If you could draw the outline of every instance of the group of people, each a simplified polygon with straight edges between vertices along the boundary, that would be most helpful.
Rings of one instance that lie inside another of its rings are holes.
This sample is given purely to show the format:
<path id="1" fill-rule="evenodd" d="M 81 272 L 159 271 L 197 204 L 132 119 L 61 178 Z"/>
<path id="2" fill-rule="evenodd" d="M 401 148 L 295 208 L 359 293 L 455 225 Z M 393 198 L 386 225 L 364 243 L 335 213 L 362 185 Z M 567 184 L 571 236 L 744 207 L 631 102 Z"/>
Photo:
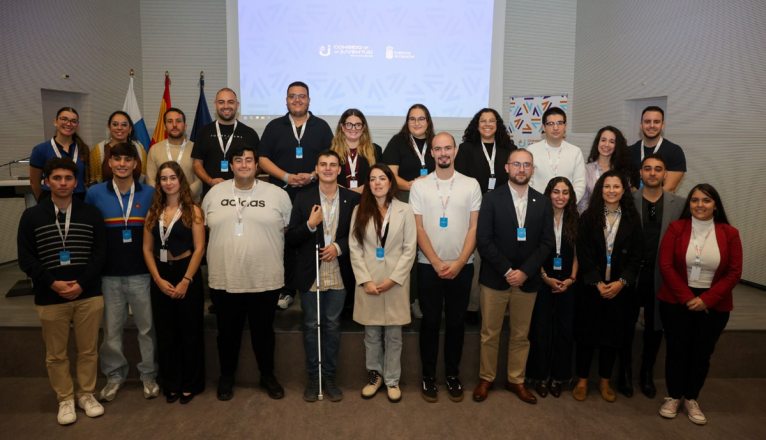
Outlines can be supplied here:
<path id="1" fill-rule="evenodd" d="M 719 193 L 710 184 L 695 185 L 686 199 L 673 194 L 686 169 L 682 149 L 662 137 L 664 112 L 651 106 L 642 113 L 643 140 L 629 147 L 619 129 L 605 126 L 595 138 L 586 164 L 581 149 L 566 142 L 566 113 L 551 107 L 542 116 L 545 141 L 517 150 L 498 111 L 482 108 L 469 123 L 459 147 L 450 133 L 436 133 L 429 110 L 419 103 L 410 107 L 403 125 L 384 150 L 373 143 L 364 113 L 354 108 L 343 112 L 334 134 L 327 122 L 309 112 L 309 86 L 297 81 L 287 87 L 287 115 L 270 121 L 261 136 L 236 119 L 239 103 L 233 90 L 221 89 L 214 99 L 218 120 L 200 129 L 196 143 L 185 140 L 185 113 L 172 107 L 163 116 L 168 138 L 148 151 L 131 139 L 132 123 L 126 113 L 114 112 L 108 122 L 112 138 L 91 151 L 77 134 L 78 116 L 74 108 L 61 108 L 56 118 L 56 136 L 33 150 L 29 175 L 39 204 L 24 211 L 18 230 L 19 265 L 34 281 L 35 302 L 42 324 L 49 378 L 59 400 L 59 424 L 76 421 L 75 403 L 91 417 L 99 416 L 124 384 L 129 367 L 123 352 L 123 327 L 130 308 L 138 333 L 141 361 L 138 365 L 145 398 L 157 397 L 161 388 L 168 403 L 188 403 L 205 388 L 203 320 L 205 298 L 200 267 L 205 256 L 210 297 L 216 314 L 219 363 L 218 400 L 232 400 L 243 328 L 247 318 L 262 386 L 274 400 L 285 395 L 275 375 L 274 314 L 300 296 L 307 378 L 303 399 L 340 401 L 344 394 L 336 382 L 341 336 L 339 327 L 343 310 L 353 304 L 353 320 L 365 326 L 364 343 L 369 380 L 360 393 L 369 400 L 384 386 L 390 402 L 400 401 L 402 329 L 414 316 L 422 318 L 419 337 L 423 400 L 436 403 L 440 325 L 444 318 L 444 384 L 450 401 L 464 400 L 460 371 L 466 322 L 476 322 L 481 311 L 480 378 L 472 396 L 478 402 L 486 400 L 496 381 L 500 335 L 506 314 L 511 322 L 505 388 L 529 404 L 550 394 L 558 398 L 576 370 L 573 398 L 586 400 L 593 353 L 598 350 L 599 394 L 610 403 L 617 399 L 609 380 L 619 357 L 618 392 L 632 397 L 632 345 L 641 306 L 644 310 L 643 352 L 639 377 L 640 391 L 652 399 L 657 394 L 652 374 L 664 331 L 668 349 L 665 376 L 669 395 L 659 412 L 665 418 L 675 417 L 682 402 L 693 423 L 707 422 L 697 402 L 716 342 L 728 321 L 733 289 L 742 274 L 742 246 L 737 230 L 729 225 Z M 70 322 L 74 322 L 78 353 L 76 386 L 70 374 L 67 350 Z M 96 396 L 97 360 L 108 383 Z M 103 319 L 104 342 L 96 347 Z M 268 181 L 257 179 L 260 170 L 268 174 Z"/>

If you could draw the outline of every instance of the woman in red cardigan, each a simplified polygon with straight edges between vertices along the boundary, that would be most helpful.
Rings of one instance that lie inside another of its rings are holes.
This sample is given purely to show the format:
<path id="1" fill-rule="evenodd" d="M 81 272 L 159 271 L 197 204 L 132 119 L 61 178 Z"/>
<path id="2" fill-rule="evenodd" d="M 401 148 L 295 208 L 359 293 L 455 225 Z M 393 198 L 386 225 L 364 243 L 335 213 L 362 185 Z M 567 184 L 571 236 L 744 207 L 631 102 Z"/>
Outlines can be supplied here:
<path id="1" fill-rule="evenodd" d="M 727 324 L 733 306 L 732 289 L 740 282 L 742 267 L 742 246 L 738 230 L 730 226 L 718 192 L 710 184 L 699 184 L 690 191 L 684 210 L 679 220 L 671 223 L 661 243 L 659 255 L 659 266 L 663 279 L 658 296 L 662 321 L 665 326 L 667 345 L 666 368 L 666 384 L 670 395 L 660 409 L 660 416 L 674 419 L 682 398 L 689 418 L 694 424 L 703 425 L 707 421 L 696 400 L 705 381 L 716 342 Z"/>

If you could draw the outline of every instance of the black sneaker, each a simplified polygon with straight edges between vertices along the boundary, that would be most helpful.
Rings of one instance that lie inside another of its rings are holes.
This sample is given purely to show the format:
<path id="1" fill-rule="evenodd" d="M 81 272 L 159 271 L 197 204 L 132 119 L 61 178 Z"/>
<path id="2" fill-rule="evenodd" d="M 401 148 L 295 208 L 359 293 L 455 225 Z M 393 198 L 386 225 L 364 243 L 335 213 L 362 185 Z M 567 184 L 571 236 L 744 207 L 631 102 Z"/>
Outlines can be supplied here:
<path id="1" fill-rule="evenodd" d="M 458 377 L 454 376 L 448 376 L 446 379 L 446 385 L 448 389 L 449 397 L 453 402 L 458 402 L 463 401 L 464 395 L 461 383 Z"/>
<path id="2" fill-rule="evenodd" d="M 330 401 L 334 402 L 338 402 L 342 400 L 343 396 L 341 389 L 335 384 L 335 378 L 332 376 L 322 376 L 322 388 L 323 394 L 327 396 Z"/>
<path id="3" fill-rule="evenodd" d="M 438 390 L 436 386 L 435 378 L 424 377 L 422 384 L 421 395 L 426 402 L 434 403 L 438 401 Z"/>
<path id="4" fill-rule="evenodd" d="M 270 398 L 275 399 L 280 399 L 284 397 L 284 391 L 283 387 L 279 384 L 275 376 L 261 376 L 260 381 L 260 386 L 266 390 Z"/>
<path id="5" fill-rule="evenodd" d="M 303 397 L 305 401 L 310 402 L 314 402 L 318 400 L 319 386 L 319 379 L 318 375 L 314 376 L 310 376 L 308 383 L 305 389 Z"/>
<path id="6" fill-rule="evenodd" d="M 217 391 L 217 396 L 218 400 L 225 401 L 232 399 L 233 395 L 234 376 L 220 376 Z"/>

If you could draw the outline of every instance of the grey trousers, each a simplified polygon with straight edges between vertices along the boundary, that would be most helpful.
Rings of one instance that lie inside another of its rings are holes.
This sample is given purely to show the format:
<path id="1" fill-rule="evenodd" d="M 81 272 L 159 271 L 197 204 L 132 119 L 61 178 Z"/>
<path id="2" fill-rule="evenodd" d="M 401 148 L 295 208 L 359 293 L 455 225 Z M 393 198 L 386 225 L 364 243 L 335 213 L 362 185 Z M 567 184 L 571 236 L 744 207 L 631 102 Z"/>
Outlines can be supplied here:
<path id="1" fill-rule="evenodd" d="M 401 376 L 402 329 L 402 326 L 365 326 L 365 336 L 366 366 L 368 371 L 378 371 L 383 377 L 385 383 L 389 388 L 398 384 Z"/>

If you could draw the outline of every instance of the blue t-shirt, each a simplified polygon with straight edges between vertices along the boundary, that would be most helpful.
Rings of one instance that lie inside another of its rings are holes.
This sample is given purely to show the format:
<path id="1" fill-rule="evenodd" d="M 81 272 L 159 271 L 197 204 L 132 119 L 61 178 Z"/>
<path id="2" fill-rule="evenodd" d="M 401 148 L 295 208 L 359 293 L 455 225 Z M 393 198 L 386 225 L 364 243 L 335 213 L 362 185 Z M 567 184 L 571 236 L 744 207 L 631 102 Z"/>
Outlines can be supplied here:
<path id="1" fill-rule="evenodd" d="M 34 147 L 30 157 L 30 166 L 43 170 L 48 160 L 57 157 L 50 140 L 48 140 Z M 78 151 L 77 166 L 78 166 L 77 183 L 74 193 L 85 193 L 85 188 L 84 175 L 85 165 L 82 159 L 82 151 Z M 76 143 L 71 144 L 69 154 L 64 149 L 58 142 L 55 142 L 62 158 L 68 158 L 73 159 Z M 43 182 L 42 190 L 50 192 L 50 188 Z"/>
<path id="2" fill-rule="evenodd" d="M 152 187 L 135 182 L 135 195 L 126 228 L 123 212 L 114 190 L 111 180 L 93 186 L 88 190 L 85 201 L 96 206 L 101 212 L 104 218 L 107 234 L 107 258 L 102 274 L 106 276 L 128 276 L 148 273 L 143 254 L 143 238 L 145 218 L 151 205 L 154 192 Z M 123 242 L 123 232 L 127 228 L 131 234 L 131 242 L 127 243 Z M 125 194 L 121 194 L 123 205 L 127 211 L 130 191 Z"/>

